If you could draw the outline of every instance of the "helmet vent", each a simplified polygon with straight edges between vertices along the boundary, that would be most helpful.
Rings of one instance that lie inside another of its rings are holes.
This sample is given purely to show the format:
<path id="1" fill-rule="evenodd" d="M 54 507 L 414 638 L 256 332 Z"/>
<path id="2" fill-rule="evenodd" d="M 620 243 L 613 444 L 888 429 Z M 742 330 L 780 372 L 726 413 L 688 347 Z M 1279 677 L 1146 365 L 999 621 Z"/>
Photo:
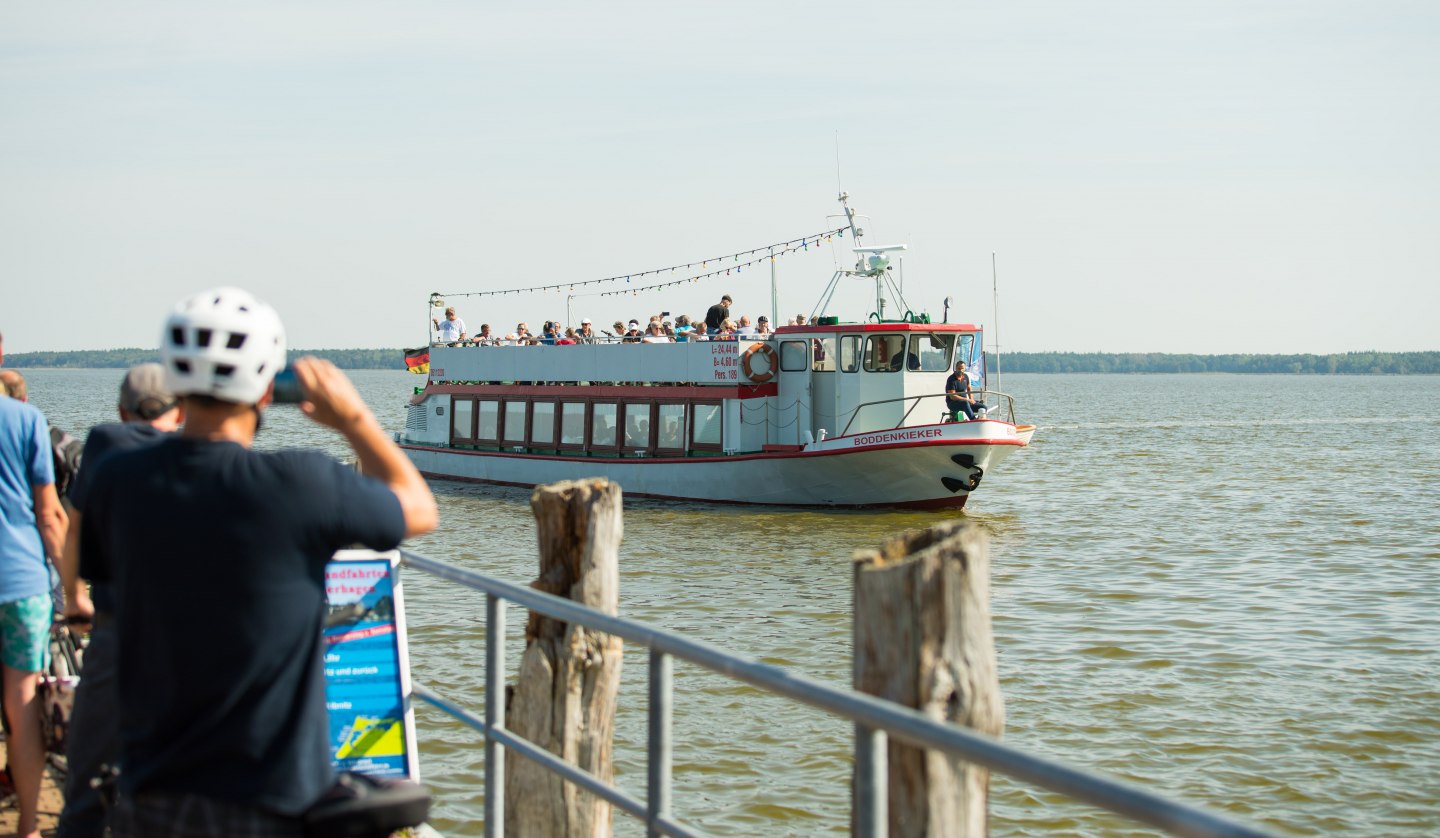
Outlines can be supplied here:
<path id="1" fill-rule="evenodd" d="M 234 365 L 224 364 L 217 364 L 214 368 L 214 373 L 217 378 L 228 378 L 232 376 L 235 370 Z"/>
<path id="2" fill-rule="evenodd" d="M 190 363 L 186 360 L 182 359 L 173 359 L 173 364 L 176 371 L 181 374 L 187 375 L 190 373 L 191 369 Z"/>
<path id="3" fill-rule="evenodd" d="M 172 344 L 176 346 L 182 347 L 186 345 L 185 337 L 183 328 L 178 326 L 171 329 L 171 336 Z"/>
<path id="4" fill-rule="evenodd" d="M 243 333 L 230 333 L 227 343 L 226 348 L 232 350 L 239 350 L 243 345 L 247 336 Z"/>
<path id="5" fill-rule="evenodd" d="M 208 348 L 210 344 L 212 336 L 212 330 L 208 329 L 197 329 L 196 334 L 196 342 L 198 348 Z"/>

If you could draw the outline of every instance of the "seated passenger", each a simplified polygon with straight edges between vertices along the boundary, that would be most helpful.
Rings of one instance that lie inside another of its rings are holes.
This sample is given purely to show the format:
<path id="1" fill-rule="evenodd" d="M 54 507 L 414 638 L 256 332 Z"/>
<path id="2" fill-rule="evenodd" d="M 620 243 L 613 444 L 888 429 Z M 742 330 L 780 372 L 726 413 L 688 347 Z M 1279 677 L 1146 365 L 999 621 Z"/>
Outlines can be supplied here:
<path id="1" fill-rule="evenodd" d="M 964 413 L 969 421 L 976 420 L 976 410 L 986 410 L 986 406 L 974 398 L 969 378 L 966 372 L 966 365 L 964 361 L 957 361 L 954 373 L 948 377 L 945 384 L 947 408 L 950 412 L 950 421 L 955 422 L 959 421 L 959 414 Z"/>

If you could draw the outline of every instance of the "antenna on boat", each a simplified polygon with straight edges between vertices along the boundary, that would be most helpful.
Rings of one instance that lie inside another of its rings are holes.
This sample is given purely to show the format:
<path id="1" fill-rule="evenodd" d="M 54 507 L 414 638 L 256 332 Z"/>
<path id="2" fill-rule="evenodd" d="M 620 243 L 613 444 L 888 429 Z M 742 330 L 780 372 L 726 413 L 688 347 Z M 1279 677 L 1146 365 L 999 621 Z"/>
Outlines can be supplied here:
<path id="1" fill-rule="evenodd" d="M 992 250 L 992 291 L 993 309 L 995 361 L 997 380 L 996 385 L 997 389 L 1002 389 L 1000 355 L 1000 346 L 998 338 L 998 274 L 996 266 L 996 254 Z"/>

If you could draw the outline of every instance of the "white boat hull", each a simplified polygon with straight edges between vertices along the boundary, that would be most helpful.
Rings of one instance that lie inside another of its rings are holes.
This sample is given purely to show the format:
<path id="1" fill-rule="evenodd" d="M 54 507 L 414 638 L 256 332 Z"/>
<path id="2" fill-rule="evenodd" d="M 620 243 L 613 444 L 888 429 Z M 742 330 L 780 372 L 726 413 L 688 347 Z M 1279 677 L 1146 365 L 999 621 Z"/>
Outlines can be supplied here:
<path id="1" fill-rule="evenodd" d="M 992 420 L 908 427 L 827 439 L 793 449 L 724 456 L 679 458 L 587 457 L 543 455 L 401 443 L 409 456 L 426 477 L 528 487 L 560 480 L 601 477 L 617 482 L 628 495 L 678 500 L 783 506 L 847 508 L 961 508 L 989 470 L 1028 442 L 1035 429 Z"/>

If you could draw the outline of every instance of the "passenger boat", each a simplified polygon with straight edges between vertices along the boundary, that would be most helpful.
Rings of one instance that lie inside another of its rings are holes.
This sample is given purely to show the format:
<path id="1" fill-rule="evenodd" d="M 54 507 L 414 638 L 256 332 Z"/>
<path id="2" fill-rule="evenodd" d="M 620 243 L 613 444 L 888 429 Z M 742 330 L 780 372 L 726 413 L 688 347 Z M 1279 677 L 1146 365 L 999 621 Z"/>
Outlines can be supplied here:
<path id="1" fill-rule="evenodd" d="M 877 310 L 861 322 L 847 322 L 819 311 L 812 324 L 780 327 L 771 335 L 670 343 L 627 343 L 615 337 L 580 345 L 432 345 L 428 381 L 411 399 L 399 443 L 426 477 L 519 486 L 596 476 L 616 481 L 629 496 L 694 501 L 798 507 L 959 509 L 1000 462 L 1031 441 L 1035 427 L 1017 422 L 1013 397 L 986 388 L 982 328 L 973 324 L 935 323 L 924 313 L 886 321 L 883 287 L 894 291 L 888 254 L 903 247 L 856 247 L 856 268 L 836 271 L 824 300 L 845 275 L 876 279 Z M 974 420 L 950 421 L 944 398 L 945 381 L 957 360 L 966 360 L 975 390 L 990 410 Z M 847 205 L 846 222 L 857 245 L 861 234 Z"/>

